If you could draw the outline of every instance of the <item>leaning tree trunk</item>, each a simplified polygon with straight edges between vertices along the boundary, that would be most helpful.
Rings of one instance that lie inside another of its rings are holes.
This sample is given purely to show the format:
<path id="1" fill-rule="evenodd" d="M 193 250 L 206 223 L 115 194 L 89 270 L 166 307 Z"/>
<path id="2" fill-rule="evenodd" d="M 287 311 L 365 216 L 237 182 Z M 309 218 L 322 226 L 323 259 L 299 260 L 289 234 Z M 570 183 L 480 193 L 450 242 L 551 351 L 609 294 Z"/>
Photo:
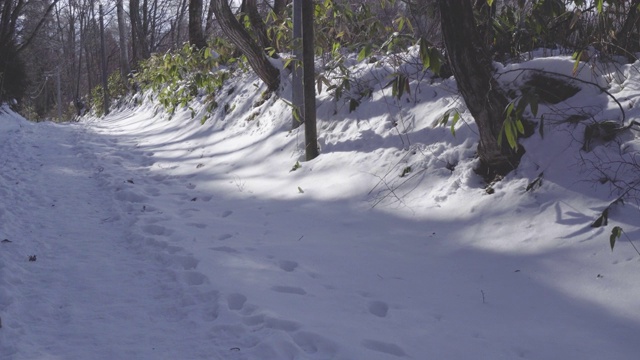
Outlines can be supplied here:
<path id="1" fill-rule="evenodd" d="M 190 0 L 189 5 L 189 22 L 188 26 L 189 40 L 190 44 L 194 46 L 199 50 L 206 48 L 207 45 L 205 37 L 202 30 L 202 22 L 203 0 Z"/>
<path id="2" fill-rule="evenodd" d="M 260 45 L 264 48 L 275 46 L 271 42 L 267 34 L 266 25 L 263 20 L 259 13 L 257 5 L 257 0 L 245 0 L 244 3 L 248 18 L 250 23 Z"/>
<path id="3" fill-rule="evenodd" d="M 212 3 L 214 13 L 219 22 L 221 29 L 234 45 L 236 45 L 247 58 L 250 65 L 256 73 L 267 86 L 268 91 L 276 91 L 280 83 L 279 72 L 269 61 L 263 49 L 254 42 L 248 32 L 242 26 L 235 17 L 227 1 L 229 0 L 214 0 Z"/>
<path id="4" fill-rule="evenodd" d="M 523 151 L 517 152 L 509 148 L 506 141 L 502 141 L 502 146 L 498 146 L 498 135 L 504 121 L 504 109 L 508 104 L 508 100 L 493 77 L 493 69 L 490 54 L 485 49 L 477 31 L 471 1 L 467 0 L 438 0 L 441 17 L 441 23 L 448 60 L 460 91 L 469 110 L 474 118 L 477 125 L 480 137 L 478 148 L 478 154 L 486 175 L 499 174 L 503 175 L 516 168 Z"/>

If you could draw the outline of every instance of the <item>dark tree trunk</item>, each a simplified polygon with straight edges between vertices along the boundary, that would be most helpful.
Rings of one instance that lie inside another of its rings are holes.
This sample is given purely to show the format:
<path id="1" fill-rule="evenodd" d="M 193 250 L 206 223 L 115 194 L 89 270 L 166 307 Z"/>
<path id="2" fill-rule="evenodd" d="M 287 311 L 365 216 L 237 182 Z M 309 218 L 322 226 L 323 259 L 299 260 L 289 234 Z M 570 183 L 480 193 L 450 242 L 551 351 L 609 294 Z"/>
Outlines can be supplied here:
<path id="1" fill-rule="evenodd" d="M 314 58 L 315 60 L 314 37 L 313 31 L 314 23 L 314 16 L 313 1 L 302 0 L 301 12 L 302 24 L 303 56 L 303 76 L 304 98 L 305 147 L 306 161 L 314 159 L 319 155 L 317 140 L 316 113 L 315 73 Z"/>
<path id="2" fill-rule="evenodd" d="M 272 46 L 271 42 L 267 34 L 266 24 L 264 22 L 258 11 L 257 4 L 257 0 L 244 0 L 244 9 L 249 19 L 251 25 L 259 44 L 263 48 L 267 48 Z"/>
<path id="3" fill-rule="evenodd" d="M 278 18 L 282 18 L 285 12 L 286 7 L 290 0 L 274 0 L 273 9 L 274 12 Z"/>
<path id="4" fill-rule="evenodd" d="M 516 168 L 523 152 L 517 152 L 508 147 L 506 140 L 502 142 L 502 146 L 498 146 L 498 135 L 504 121 L 504 109 L 508 104 L 508 100 L 493 77 L 493 70 L 491 58 L 483 45 L 476 27 L 471 0 L 438 0 L 440 11 L 443 37 L 450 66 L 464 100 L 477 125 L 480 137 L 478 148 L 478 154 L 487 176 L 494 174 L 503 175 Z"/>
<path id="5" fill-rule="evenodd" d="M 129 0 L 129 8 L 132 36 L 132 54 L 134 66 L 136 66 L 142 60 L 150 58 L 150 53 L 140 14 L 140 0 Z"/>
<path id="6" fill-rule="evenodd" d="M 216 0 L 212 2 L 214 12 L 222 30 L 232 43 L 238 47 L 242 53 L 246 56 L 251 67 L 266 85 L 269 91 L 276 91 L 280 83 L 279 72 L 269 61 L 265 54 L 264 50 L 253 41 L 251 37 L 238 21 L 231 10 L 227 0 Z"/>
<path id="7" fill-rule="evenodd" d="M 189 41 L 191 45 L 195 46 L 197 50 L 204 49 L 207 45 L 206 40 L 203 33 L 202 26 L 202 22 L 203 0 L 189 0 L 189 23 L 188 27 L 189 33 Z"/>
<path id="8" fill-rule="evenodd" d="M 216 0 L 210 0 L 209 6 L 208 8 L 206 21 L 205 30 L 205 37 L 209 35 L 211 30 L 213 26 L 213 14 L 214 16 L 213 9 L 213 2 Z"/>
<path id="9" fill-rule="evenodd" d="M 640 28 L 640 14 L 637 7 L 640 6 L 640 0 L 634 0 L 629 6 L 629 12 L 621 29 L 616 35 L 615 44 L 621 49 L 625 51 L 627 56 L 631 62 L 635 61 L 636 59 L 634 54 L 640 50 L 640 36 L 639 32 Z"/>
<path id="10" fill-rule="evenodd" d="M 126 39 L 126 27 L 124 19 L 124 15 L 123 0 L 118 0 L 116 5 L 117 9 L 117 17 L 119 37 L 120 57 L 120 67 L 121 75 L 122 79 L 129 88 L 128 77 L 131 71 L 129 66 L 128 49 Z"/>

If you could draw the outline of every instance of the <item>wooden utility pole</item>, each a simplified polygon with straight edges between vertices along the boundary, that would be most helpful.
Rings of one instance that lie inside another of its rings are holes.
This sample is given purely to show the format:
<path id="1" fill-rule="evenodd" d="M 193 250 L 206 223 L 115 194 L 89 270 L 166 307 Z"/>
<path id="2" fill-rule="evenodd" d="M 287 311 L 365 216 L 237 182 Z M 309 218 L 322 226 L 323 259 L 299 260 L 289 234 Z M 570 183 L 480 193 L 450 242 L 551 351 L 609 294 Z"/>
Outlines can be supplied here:
<path id="1" fill-rule="evenodd" d="M 108 88 L 107 71 L 106 50 L 104 28 L 104 24 L 103 7 L 101 4 L 99 7 L 100 35 L 101 39 L 101 54 L 102 76 L 103 98 L 104 113 L 106 116 L 109 112 L 109 99 Z"/>
<path id="2" fill-rule="evenodd" d="M 304 112 L 305 134 L 305 152 L 307 161 L 314 159 L 319 155 L 317 140 L 316 117 L 316 107 L 314 51 L 314 36 L 313 32 L 314 22 L 313 18 L 314 12 L 313 0 L 303 0 L 301 15 L 303 27 L 302 26 L 303 46 L 303 75 L 304 97 Z"/>
<path id="3" fill-rule="evenodd" d="M 293 0 L 293 56 L 294 56 L 292 76 L 292 98 L 293 110 L 292 128 L 294 129 L 300 126 L 304 121 L 304 111 L 302 73 L 302 19 L 301 4 L 303 0 Z"/>

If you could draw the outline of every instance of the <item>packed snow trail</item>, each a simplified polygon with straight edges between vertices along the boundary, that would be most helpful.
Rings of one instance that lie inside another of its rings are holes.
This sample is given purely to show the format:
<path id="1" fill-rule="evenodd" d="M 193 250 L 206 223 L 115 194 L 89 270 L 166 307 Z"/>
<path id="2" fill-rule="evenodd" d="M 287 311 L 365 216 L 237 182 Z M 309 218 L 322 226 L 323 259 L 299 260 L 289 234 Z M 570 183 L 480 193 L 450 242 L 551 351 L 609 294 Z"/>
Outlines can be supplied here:
<path id="1" fill-rule="evenodd" d="M 3 161 L 0 179 L 2 202 L 0 213 L 2 235 L 8 238 L 1 244 L 2 265 L 2 330 L 0 334 L 0 359 L 204 359 L 218 356 L 210 339 L 204 338 L 205 331 L 198 328 L 201 321 L 191 321 L 189 317 L 214 318 L 216 293 L 212 291 L 199 293 L 200 299 L 209 301 L 211 308 L 196 309 L 190 293 L 181 291 L 181 287 L 166 267 L 143 252 L 137 252 L 128 241 L 131 237 L 127 230 L 131 220 L 121 214 L 113 199 L 100 184 L 99 176 L 105 169 L 93 167 L 81 146 L 83 133 L 78 125 L 31 124 L 17 121 L 11 130 L 3 133 L 0 145 Z M 196 313 L 200 310 L 211 313 Z"/>

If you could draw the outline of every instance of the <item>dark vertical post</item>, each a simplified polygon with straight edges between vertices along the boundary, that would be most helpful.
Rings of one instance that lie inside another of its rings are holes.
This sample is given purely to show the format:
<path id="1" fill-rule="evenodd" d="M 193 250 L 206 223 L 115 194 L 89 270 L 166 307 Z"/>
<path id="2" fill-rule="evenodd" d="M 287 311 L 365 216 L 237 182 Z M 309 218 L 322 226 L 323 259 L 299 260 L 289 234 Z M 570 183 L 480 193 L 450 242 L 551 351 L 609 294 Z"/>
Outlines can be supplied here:
<path id="1" fill-rule="evenodd" d="M 304 97 L 304 112 L 305 134 L 305 152 L 307 161 L 314 159 L 319 155 L 317 143 L 316 114 L 315 71 L 314 58 L 314 35 L 313 31 L 314 23 L 313 17 L 314 13 L 314 5 L 312 0 L 302 0 L 302 20 L 303 26 L 302 30 L 303 36 L 303 75 Z"/>
<path id="2" fill-rule="evenodd" d="M 101 39 L 101 54 L 102 76 L 103 97 L 104 113 L 106 116 L 109 112 L 109 99 L 108 88 L 107 73 L 106 50 L 104 28 L 104 24 L 103 7 L 101 4 L 99 7 L 100 33 Z"/>
<path id="3" fill-rule="evenodd" d="M 302 19 L 301 4 L 303 0 L 293 0 L 293 54 L 294 58 L 292 76 L 292 95 L 293 113 L 292 128 L 294 129 L 300 126 L 304 121 L 304 112 L 302 75 Z"/>

